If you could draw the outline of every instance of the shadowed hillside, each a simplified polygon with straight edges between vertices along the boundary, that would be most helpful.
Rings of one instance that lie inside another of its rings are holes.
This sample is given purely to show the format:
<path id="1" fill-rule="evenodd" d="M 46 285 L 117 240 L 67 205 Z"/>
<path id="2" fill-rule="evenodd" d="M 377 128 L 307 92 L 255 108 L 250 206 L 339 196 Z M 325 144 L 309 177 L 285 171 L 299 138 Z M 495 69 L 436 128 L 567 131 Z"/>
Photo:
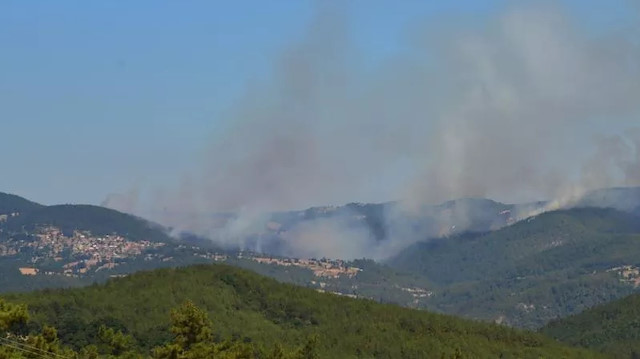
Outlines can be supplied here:
<path id="1" fill-rule="evenodd" d="M 435 239 L 413 245 L 388 262 L 397 270 L 424 275 L 439 287 L 427 307 L 448 313 L 504 322 L 516 326 L 537 327 L 554 318 L 576 313 L 589 307 L 621 297 L 634 291 L 637 286 L 634 278 L 623 278 L 620 266 L 636 267 L 640 256 L 640 220 L 635 215 L 610 209 L 580 208 L 543 214 L 490 233 L 478 234 L 471 233 L 444 239 Z"/>
<path id="2" fill-rule="evenodd" d="M 640 295 L 634 294 L 619 300 L 587 310 L 579 314 L 562 319 L 553 321 L 541 329 L 541 332 L 553 337 L 565 343 L 599 350 L 618 358 L 640 358 Z"/>
<path id="3" fill-rule="evenodd" d="M 10 216 L 11 214 L 16 213 L 28 212 L 44 207 L 37 203 L 33 202 L 21 197 L 14 195 L 0 192 L 0 215 L 6 214 Z"/>

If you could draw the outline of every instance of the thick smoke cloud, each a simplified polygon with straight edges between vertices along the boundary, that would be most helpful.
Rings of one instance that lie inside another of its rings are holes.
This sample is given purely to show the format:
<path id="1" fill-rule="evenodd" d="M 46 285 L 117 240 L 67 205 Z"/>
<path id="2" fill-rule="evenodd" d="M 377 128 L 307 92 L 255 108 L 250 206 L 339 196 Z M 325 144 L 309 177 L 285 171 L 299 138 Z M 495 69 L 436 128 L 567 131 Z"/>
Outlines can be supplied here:
<path id="1" fill-rule="evenodd" d="M 637 185 L 640 181 L 640 128 L 635 128 L 628 131 L 624 136 L 618 135 L 602 136 L 597 139 L 596 152 L 583 167 L 583 178 L 585 187 L 592 188 L 600 188 L 620 184 L 631 186 Z"/>
<path id="2" fill-rule="evenodd" d="M 631 122 L 638 113 L 637 101 L 640 88 L 637 47 L 621 38 L 594 39 L 580 32 L 566 17 L 551 9 L 511 10 L 503 15 L 487 32 L 460 37 L 451 41 L 452 49 L 446 52 L 453 55 L 445 73 L 452 74 L 451 80 L 460 83 L 447 98 L 454 99 L 453 105 L 441 111 L 436 138 L 430 138 L 431 152 L 436 154 L 426 165 L 424 176 L 417 177 L 420 183 L 419 192 L 438 200 L 459 196 L 488 196 L 520 200 L 532 195 L 554 197 L 562 194 L 555 191 L 576 180 L 575 164 L 581 160 L 578 151 L 591 151 L 589 144 L 578 139 L 591 137 L 590 133 L 598 124 L 611 123 L 611 128 Z"/>
<path id="3" fill-rule="evenodd" d="M 265 225 L 264 212 L 354 201 L 403 200 L 401 209 L 388 214 L 395 234 L 383 247 L 370 239 L 370 234 L 329 219 L 307 224 L 285 234 L 292 255 L 345 257 L 384 256 L 418 237 L 404 235 L 397 214 L 417 213 L 423 204 L 465 197 L 488 197 L 510 202 L 554 199 L 544 211 L 572 203 L 587 190 L 614 185 L 640 185 L 640 134 L 632 128 L 640 122 L 640 55 L 638 27 L 607 32 L 590 30 L 559 6 L 524 6 L 506 8 L 480 24 L 462 25 L 454 19 L 447 24 L 422 26 L 408 35 L 411 46 L 385 63 L 370 65 L 349 38 L 347 13 L 338 8 L 321 8 L 306 32 L 276 60 L 269 82 L 251 85 L 244 96 L 230 109 L 224 130 L 214 136 L 198 173 L 189 175 L 179 189 L 141 195 L 139 201 L 114 197 L 129 208 L 137 203 L 138 211 L 179 229 L 210 236 L 225 244 L 234 244 Z M 217 221 L 211 214 L 226 212 L 241 213 L 230 220 Z M 110 200 L 106 204 L 118 208 L 118 204 Z M 462 217 L 452 222 L 465 223 Z"/>

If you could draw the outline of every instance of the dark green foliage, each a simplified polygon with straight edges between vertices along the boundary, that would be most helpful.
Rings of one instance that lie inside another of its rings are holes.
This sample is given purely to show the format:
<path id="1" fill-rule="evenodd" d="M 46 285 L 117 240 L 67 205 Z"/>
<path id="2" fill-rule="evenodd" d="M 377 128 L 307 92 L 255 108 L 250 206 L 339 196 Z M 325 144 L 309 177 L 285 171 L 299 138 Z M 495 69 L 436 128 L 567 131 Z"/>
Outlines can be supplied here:
<path id="1" fill-rule="evenodd" d="M 533 328 L 542 326 L 551 319 L 576 313 L 595 305 L 625 296 L 634 290 L 633 286 L 620 281 L 616 273 L 606 270 L 623 265 L 636 265 L 640 256 L 640 219 L 636 216 L 611 209 L 584 208 L 546 213 L 490 233 L 462 235 L 420 243 L 412 246 L 391 260 L 389 264 L 399 270 L 424 275 L 437 286 L 427 308 L 453 314 L 490 320 L 501 320 L 511 325 Z"/>
<path id="2" fill-rule="evenodd" d="M 46 325 L 40 330 L 26 334 L 14 330 L 15 324 L 27 324 L 26 306 L 8 304 L 0 299 L 0 323 L 4 324 L 0 338 L 0 359 L 72 358 L 77 359 L 96 359 L 101 358 L 116 359 L 141 359 L 150 357 L 135 347 L 133 337 L 101 324 L 98 333 L 97 344 L 90 344 L 75 352 L 60 342 L 55 328 Z M 312 338 L 307 344 L 296 351 L 291 350 L 285 351 L 279 343 L 270 354 L 259 346 L 247 341 L 242 342 L 230 340 L 220 343 L 212 342 L 211 325 L 206 313 L 189 302 L 185 302 L 181 307 L 173 310 L 171 315 L 172 323 L 173 340 L 151 350 L 152 357 L 158 359 L 207 359 L 211 358 L 246 359 L 292 359 L 317 358 L 315 350 L 316 338 Z M 22 315 L 16 316 L 16 309 Z"/>
<path id="3" fill-rule="evenodd" d="M 19 267 L 26 266 L 26 260 L 21 258 L 0 258 L 0 292 L 23 292 L 46 288 L 56 288 L 74 287 L 91 284 L 94 281 L 91 279 L 67 277 L 62 275 L 38 276 L 22 276 L 18 270 Z"/>
<path id="4" fill-rule="evenodd" d="M 82 289 L 56 290 L 6 296 L 8 300 L 29 304 L 35 327 L 48 323 L 57 326 L 61 342 L 79 347 L 96 343 L 91 337 L 99 334 L 101 325 L 114 327 L 133 338 L 142 352 L 163 345 L 165 357 L 175 357 L 191 344 L 194 357 L 207 357 L 208 350 L 226 350 L 239 357 L 252 357 L 250 352 L 258 350 L 277 358 L 280 354 L 278 343 L 286 348 L 299 347 L 298 358 L 332 357 L 349 358 L 365 357 L 394 358 L 455 357 L 459 354 L 469 358 L 486 357 L 550 358 L 561 357 L 589 358 L 593 354 L 564 347 L 538 334 L 487 324 L 362 300 L 355 300 L 284 284 L 240 269 L 221 265 L 200 266 L 144 272 Z M 173 313 L 173 333 L 166 314 L 185 301 L 189 302 Z M 201 347 L 194 343 L 202 339 L 211 340 L 216 346 Z M 207 315 L 214 324 L 209 333 Z M 208 314 L 204 317 L 198 308 L 202 308 Z"/>
<path id="5" fill-rule="evenodd" d="M 319 277 L 315 276 L 311 270 L 305 268 L 293 266 L 281 266 L 273 264 L 266 264 L 247 259 L 230 258 L 224 263 L 250 270 L 262 275 L 273 278 L 281 282 L 319 289 L 318 283 L 322 282 L 322 289 L 328 292 L 335 292 L 355 295 L 361 298 L 366 298 L 385 303 L 390 303 L 408 307 L 416 307 L 415 298 L 409 293 L 401 288 L 432 288 L 431 283 L 422 276 L 399 272 L 387 266 L 371 260 L 363 259 L 346 262 L 348 266 L 356 267 L 362 269 L 355 277 L 341 276 L 337 278 Z"/>
<path id="6" fill-rule="evenodd" d="M 174 336 L 174 340 L 175 344 L 179 345 L 182 350 L 187 350 L 197 343 L 210 341 L 212 338 L 211 324 L 205 312 L 196 307 L 192 302 L 188 300 L 181 307 L 171 311 L 171 316 L 172 324 L 171 331 Z"/>
<path id="7" fill-rule="evenodd" d="M 568 261 L 579 268 L 594 269 L 607 269 L 614 265 L 620 264 L 620 259 L 626 259 L 624 248 L 636 246 L 635 251 L 640 252 L 640 247 L 636 241 L 640 236 L 640 222 L 638 217 L 608 209 L 575 209 L 567 211 L 549 212 L 494 232 L 483 234 L 466 234 L 451 238 L 437 239 L 417 244 L 404 251 L 389 262 L 395 267 L 406 271 L 427 274 L 435 283 L 448 284 L 464 281 L 479 280 L 500 276 L 521 276 L 534 275 L 565 268 Z"/>
<path id="8" fill-rule="evenodd" d="M 28 321 L 28 315 L 26 306 L 18 304 L 8 303 L 1 298 L 0 299 L 0 333 L 5 332 L 10 329 L 14 329 L 23 325 Z"/>
<path id="9" fill-rule="evenodd" d="M 587 310 L 577 315 L 553 321 L 541 329 L 542 332 L 563 342 L 579 346 L 596 349 L 611 354 L 617 358 L 637 358 L 640 353 L 640 295 L 635 294 L 613 302 Z"/>
<path id="10" fill-rule="evenodd" d="M 129 335 L 125 334 L 119 330 L 115 330 L 104 325 L 101 325 L 98 331 L 98 336 L 103 348 L 103 352 L 109 355 L 119 356 L 134 351 L 134 339 Z"/>

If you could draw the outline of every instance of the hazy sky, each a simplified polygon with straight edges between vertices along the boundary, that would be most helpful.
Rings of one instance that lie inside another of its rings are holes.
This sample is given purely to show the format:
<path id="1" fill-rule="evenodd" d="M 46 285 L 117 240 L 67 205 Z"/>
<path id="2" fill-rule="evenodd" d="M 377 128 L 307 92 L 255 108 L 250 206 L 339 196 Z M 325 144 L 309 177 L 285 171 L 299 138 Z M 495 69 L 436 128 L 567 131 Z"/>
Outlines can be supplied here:
<path id="1" fill-rule="evenodd" d="M 171 2 L 149 1 L 5 1 L 0 2 L 0 149 L 2 156 L 0 171 L 0 191 L 18 194 L 43 203 L 100 203 L 109 193 L 126 191 L 135 186 L 162 186 L 178 182 L 184 172 L 200 163 L 199 157 L 208 155 L 207 145 L 226 124 L 221 118 L 235 118 L 224 115 L 240 97 L 247 85 L 268 80 L 276 57 L 290 44 L 299 40 L 312 19 L 317 3 L 313 1 L 191 1 Z M 366 65 L 375 66 L 405 49 L 407 37 L 403 35 L 418 26 L 451 18 L 468 22 L 480 22 L 505 6 L 505 1 L 363 1 L 346 2 L 349 32 Z M 631 1 L 574 0 L 561 2 L 570 12 L 595 34 L 624 27 L 630 21 Z"/>

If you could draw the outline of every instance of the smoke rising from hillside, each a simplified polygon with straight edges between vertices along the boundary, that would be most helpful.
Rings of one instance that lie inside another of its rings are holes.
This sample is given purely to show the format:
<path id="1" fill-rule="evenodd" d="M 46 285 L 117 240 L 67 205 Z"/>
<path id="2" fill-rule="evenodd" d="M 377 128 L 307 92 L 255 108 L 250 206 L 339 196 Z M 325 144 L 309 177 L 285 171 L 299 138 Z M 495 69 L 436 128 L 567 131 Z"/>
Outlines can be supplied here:
<path id="1" fill-rule="evenodd" d="M 159 220 L 178 229 L 208 235 L 229 245 L 264 223 L 263 212 L 358 200 L 373 201 L 404 199 L 402 213 L 411 213 L 424 204 L 464 197 L 486 197 L 513 202 L 553 198 L 547 210 L 570 204 L 587 190 L 611 185 L 640 185 L 640 135 L 634 124 L 640 123 L 640 52 L 637 29 L 621 29 L 607 33 L 591 33 L 562 8 L 553 6 L 524 6 L 507 8 L 480 24 L 462 25 L 454 19 L 446 25 L 426 25 L 408 34 L 410 47 L 382 64 L 370 65 L 356 49 L 349 36 L 347 15 L 339 8 L 320 8 L 307 32 L 276 59 L 270 82 L 251 85 L 245 95 L 230 109 L 225 130 L 215 135 L 200 173 L 190 174 L 179 190 L 163 190 L 163 194 L 148 194 L 144 200 L 117 200 L 145 214 L 144 202 L 171 214 Z M 353 257 L 375 255 L 385 252 L 367 233 L 338 221 L 324 220 L 286 233 L 294 255 Z M 211 213 L 238 212 L 245 214 L 220 227 L 212 224 Z M 400 234 L 384 245 L 391 249 L 406 242 Z M 389 223 L 399 223 L 394 213 L 390 213 Z M 396 227 L 392 233 L 404 232 Z"/>

